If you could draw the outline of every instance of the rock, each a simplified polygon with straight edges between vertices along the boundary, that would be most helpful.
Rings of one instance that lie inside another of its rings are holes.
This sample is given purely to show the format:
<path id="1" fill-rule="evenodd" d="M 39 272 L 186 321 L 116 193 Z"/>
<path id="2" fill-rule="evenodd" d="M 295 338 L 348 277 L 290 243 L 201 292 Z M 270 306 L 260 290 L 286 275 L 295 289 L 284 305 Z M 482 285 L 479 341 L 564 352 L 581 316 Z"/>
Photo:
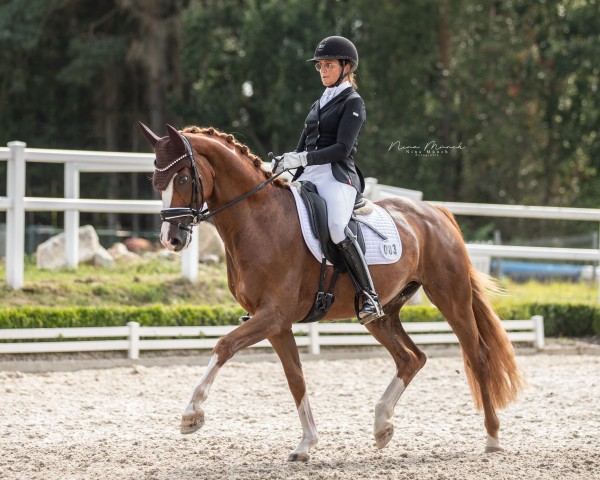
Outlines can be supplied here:
<path id="1" fill-rule="evenodd" d="M 98 236 L 94 228 L 90 224 L 79 228 L 79 262 L 98 264 L 104 266 L 110 266 L 114 265 L 114 261 L 111 255 L 100 245 Z M 38 268 L 43 269 L 56 269 L 66 267 L 67 265 L 65 250 L 65 233 L 60 233 L 37 246 L 36 253 L 36 263 Z"/>
<path id="2" fill-rule="evenodd" d="M 134 264 L 142 262 L 142 257 L 136 253 L 129 251 L 124 243 L 115 243 L 107 252 L 112 256 L 114 260 L 120 263 Z"/>
<path id="3" fill-rule="evenodd" d="M 155 253 L 148 252 L 144 253 L 142 258 L 149 260 L 155 259 L 156 258 L 168 261 L 180 261 L 181 257 L 179 253 L 170 251 L 163 249 Z"/>
<path id="4" fill-rule="evenodd" d="M 203 259 L 206 258 L 214 259 L 215 256 L 218 260 L 218 262 L 223 262 L 225 259 L 225 249 L 224 244 L 215 226 L 207 222 L 203 222 L 196 228 L 196 234 L 199 234 L 199 258 Z"/>
<path id="5" fill-rule="evenodd" d="M 146 252 L 152 252 L 156 250 L 156 248 L 154 244 L 148 240 L 143 238 L 137 237 L 132 237 L 127 239 L 123 242 L 128 250 L 137 254 L 140 254 Z"/>
<path id="6" fill-rule="evenodd" d="M 202 263 L 208 265 L 215 265 L 219 263 L 219 257 L 215 255 L 209 254 L 205 255 L 203 255 L 200 259 L 200 263 Z"/>
<path id="7" fill-rule="evenodd" d="M 92 265 L 107 268 L 111 268 L 115 266 L 115 261 L 111 255 L 104 248 L 100 247 L 95 253 L 92 260 Z"/>

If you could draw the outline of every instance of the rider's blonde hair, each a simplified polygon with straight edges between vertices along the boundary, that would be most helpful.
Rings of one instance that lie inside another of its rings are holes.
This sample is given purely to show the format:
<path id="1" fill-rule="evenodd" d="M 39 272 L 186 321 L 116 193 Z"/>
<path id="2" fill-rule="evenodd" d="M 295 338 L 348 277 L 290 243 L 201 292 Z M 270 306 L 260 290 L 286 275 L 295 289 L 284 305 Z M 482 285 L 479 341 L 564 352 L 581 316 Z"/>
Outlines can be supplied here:
<path id="1" fill-rule="evenodd" d="M 355 90 L 358 88 L 357 85 L 354 72 L 350 73 L 347 76 L 348 81 L 350 82 L 352 86 Z"/>

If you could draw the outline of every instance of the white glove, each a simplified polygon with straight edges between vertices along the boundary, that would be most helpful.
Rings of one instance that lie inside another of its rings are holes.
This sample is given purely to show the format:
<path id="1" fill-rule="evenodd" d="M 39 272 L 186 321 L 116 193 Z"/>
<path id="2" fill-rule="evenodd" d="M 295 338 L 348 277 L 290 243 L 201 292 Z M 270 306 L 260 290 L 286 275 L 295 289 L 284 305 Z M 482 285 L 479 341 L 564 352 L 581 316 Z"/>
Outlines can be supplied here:
<path id="1" fill-rule="evenodd" d="M 281 157 L 276 157 L 278 160 L 281 159 L 275 168 L 274 173 L 277 174 L 286 170 L 307 166 L 307 151 L 301 152 L 290 152 L 286 153 Z"/>

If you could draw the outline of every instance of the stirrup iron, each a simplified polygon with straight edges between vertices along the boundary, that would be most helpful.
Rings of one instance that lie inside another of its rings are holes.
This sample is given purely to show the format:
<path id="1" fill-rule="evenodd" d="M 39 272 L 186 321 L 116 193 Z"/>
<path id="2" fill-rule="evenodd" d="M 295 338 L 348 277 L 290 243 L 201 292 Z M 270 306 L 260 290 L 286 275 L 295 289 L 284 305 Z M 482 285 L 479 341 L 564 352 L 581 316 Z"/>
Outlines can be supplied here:
<path id="1" fill-rule="evenodd" d="M 361 325 L 365 325 L 384 316 L 384 313 L 377 295 L 365 290 L 355 295 L 355 309 L 357 313 L 357 317 Z M 362 296 L 363 301 L 362 308 L 359 310 L 358 306 L 359 300 Z"/>

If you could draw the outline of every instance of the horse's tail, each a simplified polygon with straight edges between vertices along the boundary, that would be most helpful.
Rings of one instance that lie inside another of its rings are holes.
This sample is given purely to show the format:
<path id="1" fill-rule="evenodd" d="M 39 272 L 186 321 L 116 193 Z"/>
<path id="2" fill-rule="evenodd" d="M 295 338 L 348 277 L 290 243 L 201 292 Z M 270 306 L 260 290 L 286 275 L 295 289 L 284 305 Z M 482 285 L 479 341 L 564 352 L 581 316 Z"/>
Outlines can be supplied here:
<path id="1" fill-rule="evenodd" d="M 492 306 L 487 296 L 488 287 L 495 288 L 490 277 L 476 270 L 473 266 L 469 264 L 469 272 L 472 288 L 472 307 L 480 337 L 481 352 L 486 356 L 488 385 L 491 401 L 494 408 L 502 408 L 514 401 L 526 383 L 520 368 L 516 361 L 513 348 L 508 336 Z M 482 409 L 482 401 L 478 383 L 472 369 L 463 355 L 469 385 L 477 408 Z"/>
<path id="2" fill-rule="evenodd" d="M 468 270 L 472 291 L 472 307 L 480 339 L 480 353 L 485 356 L 485 362 L 487 366 L 487 376 L 488 386 L 491 402 L 494 408 L 502 408 L 514 401 L 525 384 L 525 379 L 516 361 L 514 351 L 508 336 L 492 306 L 487 294 L 499 290 L 490 276 L 476 270 L 469 261 Z M 463 350 L 463 359 L 470 389 L 477 409 L 483 408 L 479 383 Z M 460 228 L 451 212 L 442 207 L 437 207 L 448 218 L 460 233 Z"/>

